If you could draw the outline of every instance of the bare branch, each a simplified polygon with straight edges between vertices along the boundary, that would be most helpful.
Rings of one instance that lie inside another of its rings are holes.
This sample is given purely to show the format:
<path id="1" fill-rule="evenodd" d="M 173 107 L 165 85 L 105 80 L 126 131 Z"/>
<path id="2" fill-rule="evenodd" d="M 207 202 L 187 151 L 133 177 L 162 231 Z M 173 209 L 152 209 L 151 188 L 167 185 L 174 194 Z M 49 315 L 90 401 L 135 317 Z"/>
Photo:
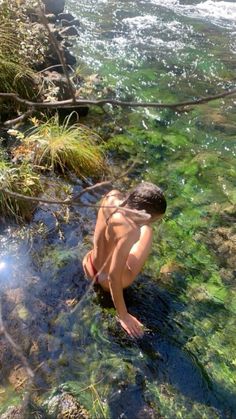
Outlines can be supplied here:
<path id="1" fill-rule="evenodd" d="M 33 197 L 28 196 L 14 192 L 10 191 L 9 190 L 4 188 L 0 188 L 0 192 L 4 193 L 17 199 L 28 201 L 42 203 L 40 204 L 60 205 L 64 205 L 71 206 L 76 205 L 82 207 L 87 207 L 96 209 L 105 208 L 118 209 L 116 210 L 122 211 L 129 214 L 133 214 L 144 220 L 150 219 L 150 215 L 142 211 L 130 209 L 131 208 L 117 206 L 113 205 L 98 205 L 86 203 L 78 202 L 78 197 L 75 201 L 75 199 L 67 199 L 63 201 L 61 200 L 51 200 L 43 198 Z"/>
<path id="2" fill-rule="evenodd" d="M 55 68 L 62 67 L 64 66 L 61 64 L 55 64 L 57 65 L 52 65 L 42 70 L 38 71 L 37 75 L 38 74 L 40 74 Z M 67 67 L 72 71 L 74 71 L 72 67 L 70 66 L 72 65 L 66 64 Z"/>
<path id="3" fill-rule="evenodd" d="M 24 99 L 20 97 L 14 93 L 0 93 L 0 97 L 14 100 L 19 103 L 25 106 L 32 107 L 36 109 L 49 108 L 68 108 L 74 107 L 74 108 L 83 106 L 88 105 L 103 106 L 105 104 L 109 104 L 117 106 L 126 107 L 144 107 L 163 108 L 167 108 L 175 110 L 182 107 L 198 105 L 229 96 L 232 96 L 236 94 L 236 89 L 231 89 L 218 94 L 204 97 L 198 99 L 180 102 L 173 103 L 147 102 L 136 102 L 124 101 L 113 99 L 100 99 L 96 100 L 88 99 L 75 99 L 75 102 L 71 99 L 61 101 L 47 102 L 35 102 Z"/>
<path id="4" fill-rule="evenodd" d="M 28 110 L 25 113 L 14 119 L 5 121 L 4 125 L 8 127 L 12 126 L 24 121 L 26 119 L 30 116 L 31 116 L 34 111 L 34 109 L 32 108 Z"/>

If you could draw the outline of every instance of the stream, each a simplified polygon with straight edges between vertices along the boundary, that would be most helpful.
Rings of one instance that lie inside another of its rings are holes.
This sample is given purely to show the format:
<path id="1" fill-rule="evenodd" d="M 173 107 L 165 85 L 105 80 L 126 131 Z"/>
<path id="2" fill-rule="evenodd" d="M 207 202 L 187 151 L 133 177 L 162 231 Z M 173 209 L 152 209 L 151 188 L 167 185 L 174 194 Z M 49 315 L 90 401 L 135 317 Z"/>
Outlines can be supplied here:
<path id="1" fill-rule="evenodd" d="M 110 296 L 96 288 L 91 288 L 84 277 L 81 265 L 82 257 L 91 246 L 91 238 L 96 218 L 95 209 L 75 207 L 69 211 L 43 206 L 38 208 L 31 223 L 22 226 L 2 224 L 0 231 L 0 281 L 3 320 L 12 336 L 26 356 L 35 375 L 32 391 L 36 402 L 53 418 L 53 401 L 57 395 L 68 391 L 89 411 L 91 418 L 124 419 L 145 418 L 236 418 L 236 227 L 236 163 L 235 96 L 199 105 L 183 112 L 166 109 L 143 108 L 113 109 L 107 105 L 103 111 L 92 108 L 84 122 L 90 124 L 105 139 L 104 148 L 117 173 L 135 160 L 138 164 L 128 178 L 117 182 L 117 186 L 124 189 L 142 180 L 154 182 L 163 188 L 169 207 L 163 223 L 155 227 L 152 252 L 143 270 L 132 287 L 124 292 L 129 311 L 145 325 L 146 333 L 142 339 L 132 341 L 116 322 Z M 121 100 L 175 102 L 216 94 L 235 86 L 236 50 L 236 5 L 235 1 L 161 0 L 116 1 L 110 0 L 67 0 L 67 9 L 81 20 L 80 37 L 73 41 L 73 51 L 78 59 L 79 72 L 97 74 L 98 85 L 107 86 L 107 95 L 114 95 Z M 18 355 L 14 353 L 1 335 L 0 374 L 0 414 L 9 406 L 19 403 L 24 392 L 25 374 Z M 55 196 L 59 196 L 65 185 L 57 179 L 52 179 Z M 101 198 L 87 193 L 83 197 L 83 203 L 95 203 Z M 79 181 L 72 188 L 76 194 L 82 187 Z"/>

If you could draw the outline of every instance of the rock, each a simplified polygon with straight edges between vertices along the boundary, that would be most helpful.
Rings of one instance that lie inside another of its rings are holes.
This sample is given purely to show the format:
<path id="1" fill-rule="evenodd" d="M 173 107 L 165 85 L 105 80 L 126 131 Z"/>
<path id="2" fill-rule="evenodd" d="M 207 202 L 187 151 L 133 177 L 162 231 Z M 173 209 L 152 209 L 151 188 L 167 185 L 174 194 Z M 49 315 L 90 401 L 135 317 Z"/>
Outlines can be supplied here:
<path id="1" fill-rule="evenodd" d="M 89 415 L 87 411 L 83 408 L 75 398 L 75 397 L 67 393 L 63 392 L 63 393 L 50 399 L 48 403 L 47 403 L 49 415 L 54 417 L 56 415 L 57 419 L 69 418 L 74 419 L 89 419 Z"/>
<path id="2" fill-rule="evenodd" d="M 57 15 L 63 12 L 64 10 L 65 4 L 65 0 L 43 0 L 43 2 L 45 6 L 45 13 L 48 14 L 52 14 L 50 13 Z"/>
<path id="3" fill-rule="evenodd" d="M 48 91 L 51 96 L 51 86 L 53 85 L 57 88 L 56 91 L 56 99 L 59 100 L 63 100 L 71 98 L 70 90 L 65 76 L 61 74 L 56 71 L 45 71 L 44 74 L 44 81 L 48 87 Z"/>
<path id="4" fill-rule="evenodd" d="M 10 406 L 5 413 L 0 416 L 0 419 L 25 419 L 25 412 L 23 408 L 22 407 Z"/>
<path id="5" fill-rule="evenodd" d="M 46 17 L 49 23 L 55 23 L 57 19 L 55 14 L 51 13 L 49 14 L 47 14 Z"/>
<path id="6" fill-rule="evenodd" d="M 72 26 L 71 22 L 65 19 L 62 19 L 61 22 L 62 27 L 65 27 Z"/>
<path id="7" fill-rule="evenodd" d="M 68 49 L 64 48 L 63 51 L 66 62 L 68 65 L 73 66 L 76 64 L 76 57 L 75 59 L 74 55 L 72 55 Z"/>
<path id="8" fill-rule="evenodd" d="M 75 19 L 73 15 L 70 13 L 62 13 L 58 14 L 58 19 L 60 20 L 64 19 L 68 21 L 71 21 Z"/>
<path id="9" fill-rule="evenodd" d="M 74 20 L 70 22 L 72 26 L 73 25 L 79 27 L 81 24 L 79 19 L 74 19 Z"/>
<path id="10" fill-rule="evenodd" d="M 181 266 L 177 263 L 175 261 L 171 261 L 167 263 L 161 267 L 160 272 L 162 274 L 170 274 L 178 271 L 181 270 Z"/>
<path id="11" fill-rule="evenodd" d="M 71 27 L 66 27 L 60 31 L 60 35 L 63 36 L 77 36 L 79 35 L 78 31 L 75 26 L 69 26 Z"/>
<path id="12" fill-rule="evenodd" d="M 62 45 L 66 48 L 71 48 L 73 45 L 74 44 L 67 39 L 64 39 L 62 44 L 64 44 Z"/>
<path id="13" fill-rule="evenodd" d="M 21 366 L 18 365 L 12 369 L 9 376 L 8 375 L 8 379 L 10 383 L 14 388 L 17 391 L 23 388 L 27 385 L 28 381 L 28 375 L 25 368 Z"/>
<path id="14" fill-rule="evenodd" d="M 61 20 L 61 24 L 63 27 L 78 26 L 76 27 L 80 26 L 80 20 L 78 19 L 74 19 L 71 21 L 65 20 L 67 19 L 63 19 Z"/>

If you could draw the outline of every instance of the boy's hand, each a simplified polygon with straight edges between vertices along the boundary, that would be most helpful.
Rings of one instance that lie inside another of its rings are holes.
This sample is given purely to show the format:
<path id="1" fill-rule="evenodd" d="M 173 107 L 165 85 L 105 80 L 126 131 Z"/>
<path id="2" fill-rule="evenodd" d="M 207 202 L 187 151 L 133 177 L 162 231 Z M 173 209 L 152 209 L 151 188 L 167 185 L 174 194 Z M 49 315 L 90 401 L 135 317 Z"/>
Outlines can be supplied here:
<path id="1" fill-rule="evenodd" d="M 125 314 L 125 315 L 118 317 L 118 319 L 120 323 L 123 328 L 130 336 L 138 338 L 143 336 L 144 332 L 142 323 L 138 321 L 135 317 L 128 313 Z"/>

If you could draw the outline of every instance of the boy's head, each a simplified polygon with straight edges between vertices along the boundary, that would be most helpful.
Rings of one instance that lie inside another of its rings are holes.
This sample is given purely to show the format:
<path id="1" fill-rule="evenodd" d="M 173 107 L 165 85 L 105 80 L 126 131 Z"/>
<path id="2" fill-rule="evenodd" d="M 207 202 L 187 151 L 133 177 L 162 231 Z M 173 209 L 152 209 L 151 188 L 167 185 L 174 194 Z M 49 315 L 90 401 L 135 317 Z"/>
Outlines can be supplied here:
<path id="1" fill-rule="evenodd" d="M 153 217 L 157 215 L 162 215 L 165 213 L 167 205 L 165 197 L 162 191 L 159 187 L 152 183 L 147 182 L 143 182 L 139 184 L 128 193 L 125 200 L 123 204 L 129 208 L 139 210 L 144 210 Z"/>

